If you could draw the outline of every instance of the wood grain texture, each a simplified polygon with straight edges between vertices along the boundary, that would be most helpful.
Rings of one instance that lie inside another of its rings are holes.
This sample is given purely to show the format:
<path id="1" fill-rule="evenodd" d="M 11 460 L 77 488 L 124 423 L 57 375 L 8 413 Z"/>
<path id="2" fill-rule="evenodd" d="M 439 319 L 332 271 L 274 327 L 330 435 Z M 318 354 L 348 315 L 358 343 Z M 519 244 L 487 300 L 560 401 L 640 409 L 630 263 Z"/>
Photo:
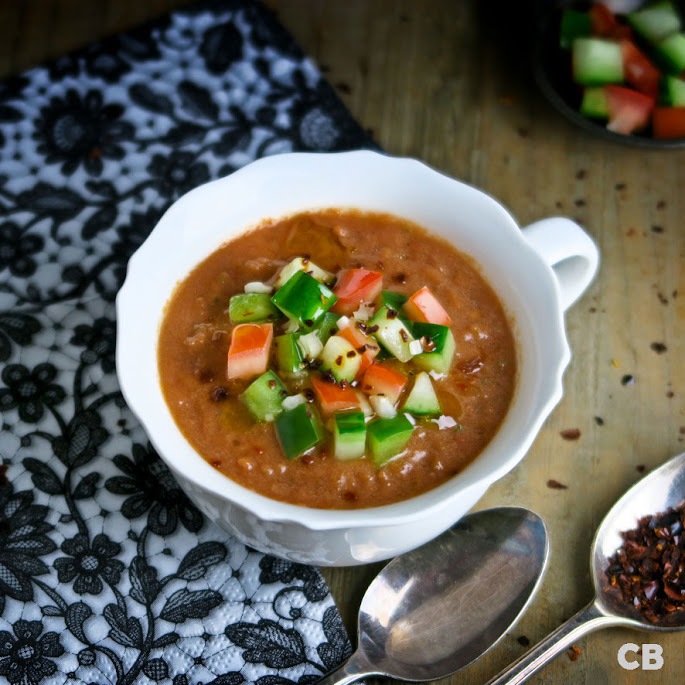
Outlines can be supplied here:
<path id="1" fill-rule="evenodd" d="M 548 105 L 535 88 L 525 57 L 526 34 L 512 28 L 516 18 L 493 12 L 493 4 L 471 0 L 267 0 L 287 28 L 324 71 L 356 118 L 373 133 L 389 154 L 418 157 L 439 170 L 484 189 L 506 205 L 522 225 L 550 215 L 568 215 L 583 224 L 598 243 L 603 258 L 600 274 L 586 295 L 566 314 L 567 331 L 574 358 L 565 376 L 565 396 L 544 426 L 528 455 L 515 470 L 490 489 L 478 507 L 506 504 L 527 505 L 545 518 L 551 537 L 550 564 L 540 591 L 523 620 L 485 658 L 444 683 L 476 684 L 485 682 L 525 650 L 516 639 L 524 634 L 533 644 L 584 605 L 593 595 L 587 560 L 595 528 L 616 499 L 642 474 L 685 448 L 685 240 L 684 211 L 685 151 L 648 151 L 607 143 L 577 130 Z M 27 0 L 0 3 L 0 74 L 13 73 L 96 39 L 137 24 L 185 2 L 175 0 Z M 685 677 L 683 635 L 651 635 L 609 629 L 582 639 L 577 662 L 562 655 L 530 682 L 605 685 L 682 682 Z M 362 592 L 381 566 L 324 571 L 351 633 Z M 616 662 L 617 649 L 626 641 L 659 643 L 666 663 L 660 672 L 623 671 Z M 561 430 L 578 427 L 582 433 L 577 441 L 562 440 Z M 546 487 L 549 478 L 568 485 L 564 491 Z M 668 348 L 659 355 L 649 346 L 658 341 Z M 620 383 L 627 373 L 635 378 L 631 386 Z"/>

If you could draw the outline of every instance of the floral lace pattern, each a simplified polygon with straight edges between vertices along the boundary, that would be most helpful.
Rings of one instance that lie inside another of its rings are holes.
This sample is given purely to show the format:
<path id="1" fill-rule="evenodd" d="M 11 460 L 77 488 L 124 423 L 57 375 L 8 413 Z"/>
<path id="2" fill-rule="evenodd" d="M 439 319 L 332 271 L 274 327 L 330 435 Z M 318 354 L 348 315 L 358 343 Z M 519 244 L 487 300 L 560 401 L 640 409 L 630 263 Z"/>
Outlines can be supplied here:
<path id="1" fill-rule="evenodd" d="M 228 173 L 260 156 L 294 150 L 338 150 L 375 145 L 349 116 L 330 88 L 270 14 L 257 2 L 210 2 L 174 14 L 155 24 L 102 42 L 0 84 L 0 457 L 0 677 L 11 685 L 77 684 L 280 685 L 313 682 L 347 656 L 351 646 L 323 579 L 317 569 L 269 557 L 248 548 L 207 523 L 154 452 L 120 395 L 114 371 L 115 338 L 114 297 L 124 278 L 127 261 L 172 201 L 195 186 Z"/>

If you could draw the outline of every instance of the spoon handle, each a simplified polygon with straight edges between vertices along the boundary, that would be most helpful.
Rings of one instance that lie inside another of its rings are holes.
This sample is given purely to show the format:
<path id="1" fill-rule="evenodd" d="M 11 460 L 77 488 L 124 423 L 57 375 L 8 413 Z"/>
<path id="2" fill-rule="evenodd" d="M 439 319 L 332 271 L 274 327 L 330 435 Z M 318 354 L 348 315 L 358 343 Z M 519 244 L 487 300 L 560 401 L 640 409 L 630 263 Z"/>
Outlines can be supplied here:
<path id="1" fill-rule="evenodd" d="M 594 600 L 564 623 L 547 637 L 523 655 L 516 661 L 493 678 L 485 685 L 516 685 L 524 682 L 541 668 L 584 635 L 598 629 L 619 623 L 616 618 L 604 614 Z"/>
<path id="2" fill-rule="evenodd" d="M 329 673 L 315 684 L 318 685 L 348 685 L 369 676 L 380 675 L 377 671 L 369 669 L 365 657 L 358 652 L 353 655 L 337 669 Z"/>

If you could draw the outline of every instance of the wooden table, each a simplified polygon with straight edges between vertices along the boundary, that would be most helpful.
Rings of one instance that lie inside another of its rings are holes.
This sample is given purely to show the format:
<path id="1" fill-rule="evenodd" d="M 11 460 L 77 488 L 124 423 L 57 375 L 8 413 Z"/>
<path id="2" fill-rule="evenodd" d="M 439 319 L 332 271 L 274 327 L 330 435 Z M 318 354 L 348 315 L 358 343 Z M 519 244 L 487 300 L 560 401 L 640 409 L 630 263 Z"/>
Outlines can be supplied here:
<path id="1" fill-rule="evenodd" d="M 506 205 L 522 225 L 550 215 L 568 215 L 584 225 L 600 246 L 603 261 L 599 275 L 587 294 L 567 314 L 567 331 L 574 358 L 565 376 L 565 397 L 546 423 L 526 458 L 514 471 L 491 488 L 479 505 L 521 504 L 543 515 L 552 537 L 549 568 L 536 599 L 519 624 L 489 654 L 450 682 L 481 684 L 522 653 L 524 637 L 534 644 L 585 604 L 593 596 L 588 567 L 589 546 L 596 527 L 613 502 L 646 471 L 685 448 L 685 236 L 684 213 L 685 152 L 649 151 L 607 143 L 571 127 L 537 92 L 526 64 L 522 37 L 506 19 L 493 28 L 493 3 L 441 0 L 267 0 L 300 44 L 319 64 L 353 113 L 389 153 L 420 158 L 437 169 L 484 189 Z M 0 74 L 12 73 L 188 2 L 175 0 L 28 0 L 0 4 Z M 609 629 L 579 642 L 580 656 L 574 663 L 563 654 L 530 682 L 589 684 L 677 683 L 685 678 L 684 636 L 647 634 Z M 351 633 L 360 597 L 379 566 L 324 571 Z M 660 643 L 666 665 L 659 672 L 625 671 L 617 664 L 617 650 L 624 642 Z M 580 428 L 579 440 L 565 441 L 559 433 L 568 428 Z M 550 489 L 546 484 L 553 478 L 568 489 Z"/>

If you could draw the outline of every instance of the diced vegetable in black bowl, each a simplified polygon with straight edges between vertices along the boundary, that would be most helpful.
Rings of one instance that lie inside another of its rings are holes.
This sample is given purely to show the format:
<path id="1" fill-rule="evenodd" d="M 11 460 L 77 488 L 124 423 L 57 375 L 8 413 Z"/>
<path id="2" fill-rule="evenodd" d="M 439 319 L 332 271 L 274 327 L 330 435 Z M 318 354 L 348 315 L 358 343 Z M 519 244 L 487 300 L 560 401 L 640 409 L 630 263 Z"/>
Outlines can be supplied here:
<path id="1" fill-rule="evenodd" d="M 577 2 L 537 3 L 536 8 L 537 36 L 533 55 L 535 77 L 543 93 L 566 118 L 587 131 L 611 141 L 649 148 L 685 148 L 685 0 L 646 2 L 626 14 L 614 13 L 603 3 Z M 613 0 L 612 5 L 622 5 L 621 0 Z"/>

